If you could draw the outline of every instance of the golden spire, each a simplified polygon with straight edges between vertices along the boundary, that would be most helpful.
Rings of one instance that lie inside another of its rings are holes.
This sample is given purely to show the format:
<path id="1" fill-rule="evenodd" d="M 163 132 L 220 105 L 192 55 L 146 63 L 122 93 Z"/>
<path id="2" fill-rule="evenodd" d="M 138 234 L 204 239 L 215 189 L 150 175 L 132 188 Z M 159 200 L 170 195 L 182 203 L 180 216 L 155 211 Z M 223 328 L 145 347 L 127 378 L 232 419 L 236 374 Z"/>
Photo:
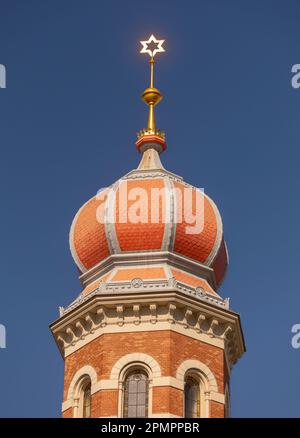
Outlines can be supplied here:
<path id="1" fill-rule="evenodd" d="M 155 122 L 154 107 L 161 101 L 163 97 L 158 89 L 154 87 L 154 66 L 155 62 L 154 58 L 157 53 L 166 52 L 162 46 L 165 40 L 157 40 L 152 34 L 147 41 L 141 41 L 142 47 L 140 53 L 147 53 L 150 57 L 149 63 L 150 65 L 150 87 L 145 90 L 141 96 L 143 100 L 149 107 L 149 112 L 147 129 L 141 130 L 137 135 L 139 140 L 140 139 L 145 136 L 157 136 L 164 140 L 165 136 L 163 132 L 156 128 Z"/>

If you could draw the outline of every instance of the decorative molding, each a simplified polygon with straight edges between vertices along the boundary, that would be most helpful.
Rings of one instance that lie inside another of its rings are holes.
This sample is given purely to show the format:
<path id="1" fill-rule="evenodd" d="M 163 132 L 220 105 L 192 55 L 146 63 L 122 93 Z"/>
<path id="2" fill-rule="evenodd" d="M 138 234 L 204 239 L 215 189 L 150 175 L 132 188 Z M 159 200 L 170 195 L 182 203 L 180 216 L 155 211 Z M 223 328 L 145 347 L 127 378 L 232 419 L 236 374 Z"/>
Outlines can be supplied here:
<path id="1" fill-rule="evenodd" d="M 162 178 L 168 177 L 171 179 L 182 183 L 185 184 L 182 177 L 175 174 L 163 168 L 161 169 L 136 169 L 131 171 L 125 175 L 122 179 L 133 179 L 138 180 Z"/>
<path id="2" fill-rule="evenodd" d="M 202 327 L 202 324 L 205 320 L 206 322 L 206 316 L 202 313 L 200 312 L 197 317 L 196 328 L 196 330 L 198 333 L 202 333 L 203 331 L 201 327 Z"/>
<path id="3" fill-rule="evenodd" d="M 95 370 L 92 366 L 88 365 L 81 367 L 78 371 L 77 371 L 73 377 L 68 390 L 67 400 L 68 400 L 76 398 L 76 388 L 78 384 L 84 377 L 85 376 L 89 376 L 89 377 L 91 381 L 91 391 L 93 394 L 94 387 L 97 383 L 97 374 Z"/>
<path id="4" fill-rule="evenodd" d="M 180 381 L 184 381 L 186 373 L 191 370 L 196 370 L 202 374 L 206 381 L 207 385 L 206 391 L 218 393 L 218 387 L 216 379 L 214 375 L 208 366 L 198 360 L 193 359 L 189 359 L 182 362 L 179 366 L 176 372 L 176 378 Z"/>
<path id="5" fill-rule="evenodd" d="M 157 306 L 154 302 L 152 305 L 151 303 L 149 307 L 150 313 L 150 322 L 154 324 L 157 322 Z"/>
<path id="6" fill-rule="evenodd" d="M 110 380 L 118 380 L 122 379 L 121 373 L 124 368 L 129 366 L 134 363 L 139 363 L 148 365 L 151 371 L 151 376 L 153 379 L 161 376 L 161 370 L 160 366 L 156 360 L 148 354 L 140 353 L 132 353 L 123 356 L 116 362 L 112 368 L 110 376 Z"/>
<path id="7" fill-rule="evenodd" d="M 66 356 L 77 350 L 98 337 L 106 333 L 120 333 L 136 331 L 143 331 L 172 330 L 224 349 L 230 367 L 244 353 L 244 345 L 238 315 L 225 309 L 199 300 L 195 297 L 174 291 L 149 291 L 137 294 L 131 290 L 131 294 L 122 294 L 122 304 L 120 304 L 120 294 L 116 295 L 105 294 L 100 297 L 97 295 L 66 313 L 57 321 L 50 326 L 62 354 Z"/>
<path id="8" fill-rule="evenodd" d="M 193 315 L 193 313 L 191 309 L 187 308 L 184 313 L 183 322 L 184 327 L 187 328 L 189 327 L 189 322 Z"/>
<path id="9" fill-rule="evenodd" d="M 137 267 L 145 265 L 157 265 L 166 264 L 171 267 L 178 269 L 201 278 L 207 281 L 210 286 L 215 290 L 217 290 L 217 286 L 213 269 L 199 262 L 179 254 L 168 251 L 137 251 L 130 253 L 111 254 L 111 255 L 80 276 L 80 280 L 84 288 L 114 268 L 122 267 L 127 268 Z"/>
<path id="10" fill-rule="evenodd" d="M 145 292 L 149 292 L 153 289 L 179 291 L 197 298 L 201 301 L 204 301 L 224 309 L 229 309 L 229 300 L 218 297 L 218 295 L 213 295 L 203 289 L 204 288 L 190 286 L 172 277 L 168 279 L 148 280 L 143 280 L 139 278 L 136 278 L 130 281 L 114 282 L 106 282 L 102 281 L 93 291 L 86 295 L 80 294 L 78 298 L 74 301 L 66 308 L 60 307 L 60 317 L 73 310 L 80 305 L 96 295 L 101 295 L 106 293 L 113 294 L 123 293 L 132 291 L 138 294 Z"/>
<path id="11" fill-rule="evenodd" d="M 172 288 L 176 288 L 178 283 L 177 282 L 176 278 L 172 276 L 173 277 L 169 277 L 168 280 L 168 287 Z M 195 288 L 195 292 L 197 289 L 198 288 Z"/>
<path id="12" fill-rule="evenodd" d="M 140 314 L 140 305 L 138 304 L 134 304 L 133 306 L 134 322 L 135 325 L 139 325 L 141 321 L 140 320 L 141 315 Z"/>
<path id="13" fill-rule="evenodd" d="M 176 374 L 176 379 L 184 384 L 186 380 L 187 376 L 192 376 L 196 378 L 198 382 L 200 393 L 200 418 L 210 418 L 210 404 L 211 400 L 218 400 L 216 401 L 224 400 L 223 394 L 218 394 L 218 388 L 216 379 L 214 375 L 208 366 L 202 362 L 198 360 L 194 359 L 187 359 L 182 362 L 177 369 Z M 184 414 L 184 408 L 183 410 L 183 416 Z"/>
<path id="14" fill-rule="evenodd" d="M 175 317 L 176 305 L 172 303 L 170 303 L 169 306 L 169 316 L 168 321 L 172 324 L 176 323 L 175 322 Z"/>
<path id="15" fill-rule="evenodd" d="M 102 305 L 96 310 L 97 317 L 99 318 L 98 320 L 94 320 L 94 324 L 97 326 L 98 325 L 100 325 L 100 327 L 105 327 L 107 324 L 107 318 L 105 310 Z"/>
<path id="16" fill-rule="evenodd" d="M 119 326 L 123 326 L 124 324 L 124 306 L 122 305 L 117 305 L 116 309 L 118 317 L 118 324 Z"/>
<path id="17" fill-rule="evenodd" d="M 131 287 L 137 288 L 141 288 L 143 285 L 143 280 L 140 278 L 136 278 L 132 280 L 131 281 Z"/>

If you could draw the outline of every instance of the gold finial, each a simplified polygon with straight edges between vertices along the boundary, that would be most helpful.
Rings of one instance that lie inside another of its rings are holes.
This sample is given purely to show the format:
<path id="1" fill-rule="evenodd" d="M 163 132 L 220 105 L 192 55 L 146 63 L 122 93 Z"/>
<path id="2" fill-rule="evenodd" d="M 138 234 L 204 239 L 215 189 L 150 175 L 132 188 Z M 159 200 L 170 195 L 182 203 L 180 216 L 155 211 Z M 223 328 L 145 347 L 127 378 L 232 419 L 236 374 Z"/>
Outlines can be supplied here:
<path id="1" fill-rule="evenodd" d="M 141 41 L 142 47 L 140 53 L 145 53 L 149 54 L 150 58 L 149 62 L 150 66 L 150 87 L 145 90 L 142 95 L 143 101 L 149 106 L 149 110 L 148 123 L 147 129 L 144 129 L 138 133 L 138 138 L 148 135 L 156 135 L 164 139 L 164 133 L 156 128 L 155 121 L 154 110 L 154 106 L 158 104 L 162 99 L 163 97 L 158 89 L 154 87 L 154 65 L 155 63 L 154 58 L 157 53 L 165 52 L 163 46 L 164 40 L 157 40 L 153 34 L 147 41 Z"/>

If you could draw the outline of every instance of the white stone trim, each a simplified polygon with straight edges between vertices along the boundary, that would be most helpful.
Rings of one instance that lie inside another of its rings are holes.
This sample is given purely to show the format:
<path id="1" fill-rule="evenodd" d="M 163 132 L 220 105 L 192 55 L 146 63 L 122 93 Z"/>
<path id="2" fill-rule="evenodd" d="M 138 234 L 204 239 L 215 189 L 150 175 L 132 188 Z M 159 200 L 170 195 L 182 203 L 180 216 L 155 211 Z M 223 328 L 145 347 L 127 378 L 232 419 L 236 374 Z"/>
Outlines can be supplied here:
<path id="1" fill-rule="evenodd" d="M 123 356 L 115 363 L 111 371 L 110 379 L 115 380 L 120 378 L 121 373 L 122 369 L 123 369 L 131 364 L 137 364 L 135 363 L 145 364 L 149 367 L 152 373 L 153 378 L 161 376 L 161 371 L 160 367 L 158 363 L 154 358 L 149 355 L 142 353 L 132 353 Z"/>
<path id="2" fill-rule="evenodd" d="M 180 334 L 200 341 L 204 343 L 224 349 L 224 340 L 214 337 L 209 336 L 204 333 L 198 333 L 192 329 L 166 321 L 163 321 L 154 323 L 150 322 L 145 323 L 143 322 L 138 325 L 133 323 L 120 326 L 118 325 L 108 325 L 104 327 L 101 327 L 93 333 L 86 335 L 84 339 L 80 339 L 75 345 L 70 344 L 70 345 L 66 347 L 64 352 L 66 357 L 78 350 L 100 336 L 109 333 L 129 333 L 134 332 L 136 333 L 162 331 L 173 331 Z"/>
<path id="3" fill-rule="evenodd" d="M 208 286 L 206 287 L 213 289 L 213 292 L 204 288 L 204 292 L 208 295 L 215 297 L 223 301 L 224 301 L 222 297 L 218 294 L 218 292 L 212 288 L 207 279 L 199 276 L 194 273 L 187 272 L 184 270 L 180 268 L 175 267 L 168 265 L 167 265 L 171 273 L 172 278 L 173 276 L 172 270 L 178 271 L 179 272 L 190 277 L 194 278 L 195 280 L 202 281 Z M 188 287 L 193 287 L 195 286 L 191 286 L 187 283 L 183 282 L 181 283 L 185 283 Z"/>
<path id="4" fill-rule="evenodd" d="M 212 268 L 202 263 L 179 254 L 167 251 L 150 250 L 148 251 L 142 251 L 128 252 L 116 254 L 112 254 L 104 260 L 100 262 L 96 265 L 80 276 L 80 280 L 84 288 L 85 287 L 100 277 L 106 272 L 114 267 L 138 267 L 139 265 L 168 263 L 172 267 L 181 269 L 188 273 L 194 274 L 207 280 L 215 291 L 217 288 L 214 272 Z"/>
<path id="5" fill-rule="evenodd" d="M 168 251 L 173 249 L 174 233 L 175 220 L 174 209 L 174 193 L 170 178 L 166 177 L 167 178 L 163 178 L 164 183 L 165 197 L 165 208 L 164 229 L 164 233 L 161 248 L 164 251 Z"/>
<path id="6" fill-rule="evenodd" d="M 95 370 L 92 366 L 88 365 L 85 365 L 77 371 L 73 377 L 68 390 L 67 400 L 73 399 L 76 391 L 76 387 L 81 379 L 86 375 L 90 376 L 91 384 L 91 393 L 93 393 L 94 386 L 97 382 L 98 378 L 97 379 L 97 374 Z"/>
<path id="7" fill-rule="evenodd" d="M 172 178 L 168 177 L 169 184 L 171 188 L 172 204 L 173 211 L 172 212 L 173 215 L 172 220 L 173 220 L 170 239 L 169 246 L 168 250 L 172 252 L 174 251 L 174 246 L 176 237 L 177 225 L 177 210 L 178 206 L 177 199 L 174 182 Z"/>
<path id="8" fill-rule="evenodd" d="M 120 268 L 115 268 L 117 267 L 113 268 L 110 272 L 110 273 L 106 279 L 105 282 L 110 282 L 111 280 L 117 272 L 119 269 Z"/>
<path id="9" fill-rule="evenodd" d="M 127 374 L 129 370 L 135 367 L 139 368 L 143 368 L 146 372 L 148 376 L 148 380 L 149 384 L 148 389 L 148 417 L 152 417 L 152 411 L 153 397 L 152 386 L 154 372 L 156 375 L 160 373 L 160 368 L 157 362 L 150 356 L 146 354 L 142 353 L 132 353 L 124 356 L 117 361 L 112 369 L 110 378 L 118 376 L 118 383 L 119 387 L 118 398 L 118 418 L 123 418 L 124 388 L 124 384 Z"/>
<path id="10" fill-rule="evenodd" d="M 103 380 L 99 380 L 95 385 L 93 394 L 94 393 L 97 392 L 101 390 L 115 390 L 119 388 L 119 383 L 118 379 L 101 379 Z"/>
<path id="11" fill-rule="evenodd" d="M 185 293 L 185 294 L 194 296 L 201 301 L 205 301 L 227 310 L 229 309 L 229 299 L 227 298 L 223 300 L 217 293 L 212 293 L 204 288 L 190 285 L 183 281 L 178 280 L 172 276 L 171 278 L 149 279 L 145 280 L 139 279 L 140 283 L 139 287 L 133 287 L 132 280 L 120 281 L 115 280 L 105 281 L 100 281 L 87 295 L 80 294 L 77 299 L 72 302 L 67 308 L 60 307 L 60 316 L 70 312 L 83 303 L 86 302 L 96 295 L 101 296 L 105 293 L 112 295 L 119 295 L 126 293 L 134 293 L 141 294 L 145 292 L 149 292 L 154 289 L 161 289 L 162 292 L 172 292 L 177 291 Z M 169 281 L 174 278 L 174 281 Z"/>
<path id="12" fill-rule="evenodd" d="M 177 369 L 176 374 L 176 378 L 184 382 L 185 376 L 188 371 L 194 369 L 198 371 L 203 375 L 207 382 L 208 386 L 207 390 L 211 392 L 212 391 L 218 393 L 218 388 L 216 379 L 214 375 L 207 365 L 206 365 L 198 360 L 194 359 L 190 359 L 182 362 Z"/>
<path id="13" fill-rule="evenodd" d="M 66 409 L 72 408 L 73 412 L 72 411 L 73 417 L 78 418 L 79 414 L 82 407 L 82 386 L 87 376 L 90 380 L 91 384 L 91 394 L 96 393 L 97 378 L 97 374 L 94 368 L 89 365 L 85 365 L 77 371 L 73 377 L 69 386 L 67 396 L 67 400 L 62 403 L 62 409 L 63 413 Z"/>
<path id="14" fill-rule="evenodd" d="M 69 408 L 73 408 L 73 401 L 74 400 L 70 399 L 65 401 L 62 403 L 62 412 L 63 412 L 69 409 Z"/>
<path id="15" fill-rule="evenodd" d="M 82 210 L 95 196 L 91 198 L 82 205 L 77 212 L 71 224 L 70 230 L 69 233 L 69 245 L 71 254 L 75 262 L 79 269 L 82 273 L 86 273 L 88 271 L 86 267 L 82 264 L 77 254 L 75 247 L 73 243 L 74 237 L 74 233 L 75 225 L 80 214 Z"/>
<path id="16" fill-rule="evenodd" d="M 120 253 L 120 248 L 118 240 L 115 226 L 116 204 L 116 196 L 119 186 L 123 181 L 119 180 L 112 185 L 109 190 L 106 201 L 105 206 L 104 224 L 107 243 L 109 248 L 110 254 Z M 110 218 L 112 219 L 110 222 Z"/>
<path id="17" fill-rule="evenodd" d="M 217 402 L 221 404 L 225 404 L 225 398 L 224 394 L 221 393 L 211 392 L 210 399 L 213 401 Z"/>
<path id="18" fill-rule="evenodd" d="M 224 238 L 223 239 L 225 250 L 227 262 L 227 263 L 227 268 L 228 266 L 230 262 L 229 258 L 229 254 L 227 244 Z M 227 275 L 228 271 L 228 270 L 226 267 L 225 271 L 222 276 L 218 283 L 218 289 L 222 285 Z"/>
<path id="19" fill-rule="evenodd" d="M 218 253 L 222 243 L 223 235 L 223 225 L 221 216 L 219 211 L 216 205 L 212 199 L 204 192 L 203 193 L 204 195 L 208 200 L 210 202 L 214 212 L 216 218 L 217 226 L 217 233 L 214 245 L 209 255 L 205 261 L 204 264 L 210 266 L 212 265 Z"/>
<path id="20" fill-rule="evenodd" d="M 183 382 L 172 376 L 165 376 L 161 377 L 153 378 L 153 387 L 160 387 L 169 386 L 183 391 L 184 389 L 184 382 Z"/>
<path id="21" fill-rule="evenodd" d="M 154 290 L 137 291 L 139 298 L 132 290 L 130 295 L 123 293 L 110 295 L 106 293 L 92 297 L 86 302 L 82 302 L 81 306 L 73 309 L 51 325 L 51 329 L 63 356 L 66 357 L 98 337 L 107 333 L 149 332 L 156 331 L 171 330 L 215 346 L 225 350 L 225 355 L 228 355 L 229 367 L 244 353 L 244 344 L 238 315 L 199 300 L 195 297 L 167 289 L 163 292 Z M 172 308 L 176 302 L 176 310 L 175 315 Z M 135 306 L 135 313 L 131 312 Z"/>
<path id="22" fill-rule="evenodd" d="M 165 387 L 163 386 L 172 387 L 184 391 L 184 381 L 171 376 L 152 377 L 152 373 L 150 372 L 151 387 Z M 94 394 L 99 391 L 104 390 L 116 390 L 120 389 L 120 382 L 119 379 L 102 379 L 97 382 L 93 385 L 91 393 Z M 212 391 L 210 394 L 210 400 L 215 401 L 222 404 L 225 404 L 225 398 L 224 394 Z M 136 362 L 132 363 L 132 361 L 129 365 L 124 368 L 120 374 L 121 379 L 120 380 L 123 381 L 123 376 L 128 370 L 131 366 L 138 365 L 144 366 L 145 363 Z M 73 407 L 73 399 L 71 398 L 62 403 L 62 411 L 66 410 Z M 178 417 L 180 416 L 165 413 L 159 414 L 152 413 L 152 417 L 168 417 L 169 415 L 172 417 Z M 120 404 L 122 401 L 120 398 Z M 150 411 L 150 404 L 149 409 Z"/>
<path id="23" fill-rule="evenodd" d="M 139 165 L 137 169 L 138 171 L 159 170 L 164 170 L 164 168 L 161 162 L 159 154 L 163 151 L 162 147 L 159 143 L 150 142 L 143 145 L 139 148 L 139 152 L 141 153 L 141 159 Z"/>
<path id="24" fill-rule="evenodd" d="M 218 392 L 218 388 L 215 376 L 207 365 L 198 360 L 194 359 L 189 359 L 182 362 L 179 366 L 176 372 L 176 378 L 181 381 L 184 386 L 186 376 L 195 374 L 197 379 L 199 383 L 200 397 L 200 418 L 210 418 L 210 405 L 211 399 L 220 403 L 224 403 L 224 395 L 219 393 Z M 184 418 L 185 412 L 185 408 L 183 405 L 183 410 L 182 415 Z"/>
<path id="25" fill-rule="evenodd" d="M 154 379 L 151 372 L 151 376 L 152 387 L 162 387 L 167 386 L 175 388 L 180 390 L 184 390 L 184 383 L 172 376 L 154 377 Z M 93 394 L 101 390 L 117 390 L 119 387 L 119 379 L 102 379 L 97 382 L 94 386 L 93 390 Z M 138 366 L 145 366 L 145 363 L 137 362 L 132 362 L 126 367 L 122 371 L 120 375 L 121 380 L 123 380 L 123 376 L 128 370 L 130 368 L 135 365 Z"/>
<path id="26" fill-rule="evenodd" d="M 131 179 L 140 180 L 158 178 L 164 178 L 167 176 L 171 178 L 173 180 L 175 180 L 179 182 L 184 183 L 182 177 L 171 172 L 166 170 L 167 169 L 161 168 L 163 169 L 135 169 L 129 172 L 124 176 L 123 175 L 123 179 Z"/>

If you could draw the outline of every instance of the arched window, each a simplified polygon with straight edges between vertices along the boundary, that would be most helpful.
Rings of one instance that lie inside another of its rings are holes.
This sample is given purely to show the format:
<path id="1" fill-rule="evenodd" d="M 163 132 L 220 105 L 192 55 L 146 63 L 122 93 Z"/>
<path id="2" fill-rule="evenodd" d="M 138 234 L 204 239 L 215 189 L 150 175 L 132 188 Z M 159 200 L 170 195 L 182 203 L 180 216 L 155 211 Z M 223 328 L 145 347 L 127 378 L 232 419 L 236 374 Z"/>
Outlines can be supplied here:
<path id="1" fill-rule="evenodd" d="M 74 406 L 73 415 L 76 418 L 91 418 L 91 380 L 89 376 L 85 375 L 78 381 L 77 386 L 75 400 L 76 402 Z"/>
<path id="2" fill-rule="evenodd" d="M 129 371 L 126 375 L 124 383 L 124 389 L 123 412 L 123 417 L 138 418 L 144 418 L 148 417 L 148 409 L 149 387 L 149 380 L 148 375 L 142 368 L 137 368 Z"/>
<path id="3" fill-rule="evenodd" d="M 91 416 L 91 381 L 87 382 L 83 388 L 82 401 L 82 417 L 85 418 L 90 418 Z"/>
<path id="4" fill-rule="evenodd" d="M 184 393 L 185 418 L 200 418 L 200 384 L 199 380 L 192 376 L 188 375 L 185 380 Z"/>

